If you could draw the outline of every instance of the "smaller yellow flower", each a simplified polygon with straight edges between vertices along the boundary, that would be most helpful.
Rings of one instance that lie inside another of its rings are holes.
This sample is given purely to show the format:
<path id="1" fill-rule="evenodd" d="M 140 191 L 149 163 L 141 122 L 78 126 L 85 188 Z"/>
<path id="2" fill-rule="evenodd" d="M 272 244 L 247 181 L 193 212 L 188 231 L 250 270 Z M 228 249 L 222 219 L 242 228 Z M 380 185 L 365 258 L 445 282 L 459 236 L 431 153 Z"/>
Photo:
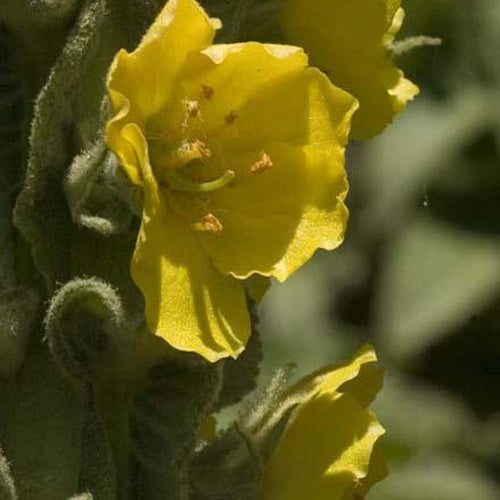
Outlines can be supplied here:
<path id="1" fill-rule="evenodd" d="M 107 142 L 131 180 L 142 192 L 144 201 L 141 226 L 131 266 L 132 277 L 144 295 L 148 328 L 179 350 L 195 352 L 211 361 L 240 354 L 251 332 L 244 285 L 251 279 L 250 295 L 257 301 L 265 289 L 267 276 L 283 281 L 320 249 L 334 249 L 342 242 L 347 219 L 346 199 L 347 181 L 344 166 L 344 151 L 357 101 L 349 94 L 335 87 L 320 71 L 309 67 L 304 51 L 296 47 L 253 43 L 212 45 L 217 25 L 194 0 L 169 0 L 134 53 L 119 51 L 112 65 L 107 84 L 114 115 L 107 125 Z"/>
<path id="2" fill-rule="evenodd" d="M 377 443 L 384 430 L 374 415 L 367 408 L 381 388 L 384 371 L 377 365 L 377 358 L 371 347 L 366 346 L 348 363 L 316 373 L 297 384 L 287 395 L 306 393 L 305 397 L 294 411 L 278 444 L 265 465 L 259 500 L 361 500 L 372 485 L 387 475 L 385 462 Z"/>
<path id="3" fill-rule="evenodd" d="M 404 11 L 401 7 L 401 0 L 288 0 L 282 23 L 285 34 L 291 43 L 301 45 L 309 54 L 312 63 L 325 71 L 334 83 L 353 94 L 360 101 L 360 108 L 353 119 L 351 135 L 357 139 L 367 139 L 381 132 L 419 91 L 418 87 L 404 77 L 403 72 L 394 65 L 386 48 L 400 29 L 404 18 Z"/>

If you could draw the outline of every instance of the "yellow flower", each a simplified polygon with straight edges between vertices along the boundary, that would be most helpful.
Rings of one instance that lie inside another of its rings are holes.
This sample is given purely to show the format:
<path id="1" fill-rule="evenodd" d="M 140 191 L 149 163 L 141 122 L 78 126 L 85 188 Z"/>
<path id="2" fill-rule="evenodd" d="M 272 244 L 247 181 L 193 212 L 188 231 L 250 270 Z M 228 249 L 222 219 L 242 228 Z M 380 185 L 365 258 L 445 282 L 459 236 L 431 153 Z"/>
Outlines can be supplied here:
<path id="1" fill-rule="evenodd" d="M 107 124 L 107 140 L 132 182 L 142 189 L 144 201 L 142 222 L 130 271 L 145 298 L 147 326 L 177 349 L 196 352 L 212 362 L 229 355 L 237 357 L 251 333 L 243 281 L 255 274 L 283 280 L 309 259 L 318 248 L 333 249 L 342 242 L 347 216 L 344 200 L 348 188 L 344 168 L 344 150 L 356 101 L 352 96 L 334 86 L 317 70 L 307 67 L 307 57 L 297 47 L 255 44 L 211 45 L 217 25 L 194 0 L 170 0 L 135 51 L 130 54 L 123 50 L 116 55 L 108 79 L 108 91 L 115 115 Z"/>
<path id="2" fill-rule="evenodd" d="M 376 362 L 376 354 L 367 345 L 351 361 L 337 368 L 331 368 L 312 375 L 298 384 L 288 395 L 303 393 L 307 395 L 294 411 L 278 444 L 264 467 L 264 475 L 260 493 L 260 500 L 361 500 L 374 483 L 384 478 L 387 473 L 385 462 L 377 441 L 385 431 L 374 415 L 367 409 L 382 385 L 383 372 Z"/>
<path id="3" fill-rule="evenodd" d="M 404 109 L 406 103 L 417 95 L 419 90 L 412 82 L 404 78 L 403 72 L 394 65 L 386 48 L 393 40 L 402 25 L 404 14 L 400 0 L 288 0 L 282 23 L 285 34 L 291 42 L 303 46 L 310 55 L 312 63 L 325 71 L 334 83 L 352 93 L 360 101 L 360 108 L 353 119 L 352 128 L 352 136 L 357 139 L 367 139 L 381 132 L 392 120 L 395 115 Z"/>

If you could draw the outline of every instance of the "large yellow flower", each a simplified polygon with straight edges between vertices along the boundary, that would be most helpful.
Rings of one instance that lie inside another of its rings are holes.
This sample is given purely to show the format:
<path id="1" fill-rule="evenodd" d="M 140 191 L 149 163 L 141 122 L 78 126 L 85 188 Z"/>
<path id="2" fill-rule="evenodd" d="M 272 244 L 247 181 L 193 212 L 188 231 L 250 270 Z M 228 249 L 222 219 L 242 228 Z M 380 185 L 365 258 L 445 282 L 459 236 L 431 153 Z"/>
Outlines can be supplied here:
<path id="1" fill-rule="evenodd" d="M 307 67 L 307 57 L 296 47 L 258 44 L 212 45 L 216 25 L 194 0 L 170 0 L 135 51 L 130 54 L 123 50 L 116 55 L 108 79 L 108 90 L 115 116 L 107 123 L 107 140 L 132 182 L 142 189 L 144 200 L 142 222 L 131 266 L 132 276 L 145 297 L 148 328 L 180 350 L 197 352 L 211 361 L 241 353 L 250 332 L 243 280 L 255 274 L 284 280 L 319 248 L 332 249 L 342 242 L 347 216 L 344 200 L 348 188 L 344 168 L 344 151 L 352 114 L 358 105 L 353 97 L 332 85 L 320 71 Z"/>
<path id="2" fill-rule="evenodd" d="M 353 120 L 352 129 L 352 137 L 359 139 L 366 139 L 381 132 L 418 92 L 418 87 L 404 77 L 403 72 L 394 65 L 386 48 L 388 43 L 392 42 L 403 22 L 404 11 L 401 7 L 401 0 L 288 0 L 283 17 L 283 28 L 288 39 L 293 43 L 303 46 L 310 55 L 312 63 L 327 72 L 334 83 L 352 93 L 360 101 L 360 108 Z"/>
<path id="3" fill-rule="evenodd" d="M 259 500 L 361 500 L 373 484 L 386 476 L 387 472 L 385 462 L 377 441 L 385 431 L 374 415 L 367 409 L 382 385 L 383 372 L 376 362 L 376 355 L 370 347 L 365 347 L 349 362 L 339 367 L 327 369 L 313 375 L 298 384 L 287 396 L 306 394 L 303 400 L 293 412 L 282 437 L 264 468 L 264 474 Z"/>

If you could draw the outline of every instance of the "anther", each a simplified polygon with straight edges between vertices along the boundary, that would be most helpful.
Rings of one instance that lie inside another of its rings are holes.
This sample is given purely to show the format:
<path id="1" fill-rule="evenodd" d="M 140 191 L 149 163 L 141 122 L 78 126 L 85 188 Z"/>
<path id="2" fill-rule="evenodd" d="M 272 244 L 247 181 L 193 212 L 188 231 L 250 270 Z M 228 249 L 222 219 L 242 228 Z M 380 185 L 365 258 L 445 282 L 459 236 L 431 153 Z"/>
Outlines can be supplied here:
<path id="1" fill-rule="evenodd" d="M 200 159 L 201 158 L 209 158 L 211 155 L 211 151 L 204 142 L 198 139 L 195 141 L 190 145 L 192 150 L 198 154 Z"/>
<path id="2" fill-rule="evenodd" d="M 232 124 L 238 117 L 237 113 L 233 110 L 231 110 L 229 114 L 225 116 L 225 120 L 228 125 Z"/>
<path id="3" fill-rule="evenodd" d="M 198 101 L 190 100 L 186 100 L 185 102 L 187 110 L 188 116 L 191 118 L 195 118 L 199 116 L 199 105 Z"/>
<path id="4" fill-rule="evenodd" d="M 260 157 L 250 168 L 250 172 L 253 173 L 261 173 L 273 166 L 273 163 L 270 157 L 267 153 L 263 152 L 262 152 Z"/>
<path id="5" fill-rule="evenodd" d="M 211 87 L 207 85 L 202 85 L 201 88 L 202 92 L 202 96 L 206 99 L 209 100 L 213 97 L 214 93 L 214 89 Z"/>
<path id="6" fill-rule="evenodd" d="M 209 213 L 202 217 L 201 221 L 201 225 L 204 230 L 216 235 L 220 234 L 223 230 L 223 225 L 219 219 L 212 213 Z"/>
<path id="7" fill-rule="evenodd" d="M 209 158 L 211 155 L 211 151 L 204 142 L 200 140 L 197 140 L 193 142 L 184 142 L 175 152 L 171 154 L 167 163 L 170 168 L 180 168 L 194 160 L 203 160 Z"/>

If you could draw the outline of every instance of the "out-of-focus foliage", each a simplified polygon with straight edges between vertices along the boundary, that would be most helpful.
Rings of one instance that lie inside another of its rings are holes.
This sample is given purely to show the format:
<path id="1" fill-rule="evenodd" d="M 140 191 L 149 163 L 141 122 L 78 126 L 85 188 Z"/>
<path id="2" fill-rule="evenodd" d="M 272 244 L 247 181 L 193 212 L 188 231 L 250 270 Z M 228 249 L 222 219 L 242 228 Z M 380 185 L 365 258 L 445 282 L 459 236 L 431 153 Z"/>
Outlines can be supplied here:
<path id="1" fill-rule="evenodd" d="M 355 346 L 367 340 L 375 344 L 388 370 L 388 381 L 375 407 L 388 432 L 384 440 L 391 473 L 388 479 L 373 489 L 372 500 L 492 500 L 500 498 L 500 69 L 500 2 L 489 0 L 406 0 L 407 19 L 401 37 L 421 34 L 443 38 L 442 46 L 416 49 L 401 56 L 399 64 L 422 89 L 421 95 L 387 131 L 370 143 L 351 146 L 349 162 L 351 221 L 345 244 L 336 254 L 319 256 L 280 289 L 272 287 L 264 302 L 262 337 L 268 354 L 264 374 L 276 363 L 296 362 L 299 374 L 332 359 L 340 359 Z"/>

